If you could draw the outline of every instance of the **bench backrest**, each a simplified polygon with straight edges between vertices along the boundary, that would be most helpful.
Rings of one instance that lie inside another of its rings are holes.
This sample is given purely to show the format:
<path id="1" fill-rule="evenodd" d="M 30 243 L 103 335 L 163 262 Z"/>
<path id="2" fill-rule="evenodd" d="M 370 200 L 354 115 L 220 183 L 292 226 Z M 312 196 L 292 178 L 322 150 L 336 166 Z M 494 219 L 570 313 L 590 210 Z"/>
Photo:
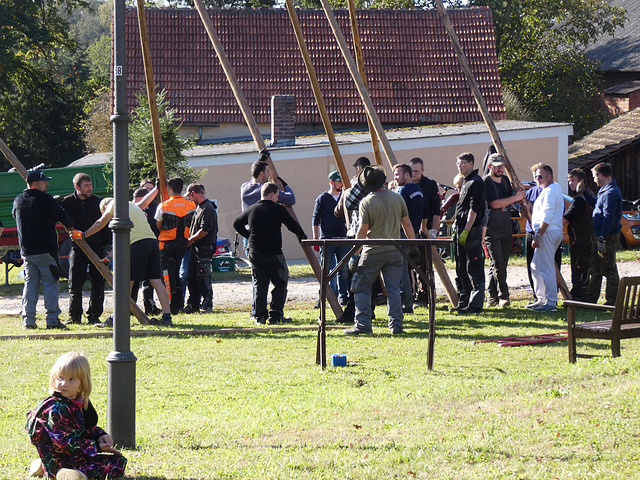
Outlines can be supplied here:
<path id="1" fill-rule="evenodd" d="M 636 277 L 621 277 L 618 290 L 615 308 L 613 315 L 612 330 L 619 331 L 622 324 L 636 323 L 640 323 L 640 276 Z"/>

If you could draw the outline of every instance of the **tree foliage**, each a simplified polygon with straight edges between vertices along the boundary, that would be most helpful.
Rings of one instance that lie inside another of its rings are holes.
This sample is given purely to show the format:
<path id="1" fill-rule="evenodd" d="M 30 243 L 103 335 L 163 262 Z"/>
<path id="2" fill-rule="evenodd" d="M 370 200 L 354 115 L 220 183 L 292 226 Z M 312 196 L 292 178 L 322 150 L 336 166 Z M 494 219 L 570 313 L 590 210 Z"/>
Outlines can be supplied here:
<path id="1" fill-rule="evenodd" d="M 132 121 L 129 127 L 129 177 L 131 193 L 139 186 L 142 179 L 158 177 L 155 154 L 150 110 L 145 89 L 136 96 L 138 106 L 132 111 Z M 162 90 L 156 94 L 159 119 L 161 132 L 164 161 L 167 179 L 177 175 L 184 180 L 185 185 L 199 179 L 205 174 L 207 170 L 198 170 L 188 167 L 188 159 L 184 152 L 194 146 L 193 138 L 185 139 L 181 138 L 178 132 L 180 126 L 174 109 L 169 108 L 169 101 L 166 97 L 166 91 Z M 111 162 L 107 166 L 107 177 L 110 177 L 113 166 Z"/>
<path id="2" fill-rule="evenodd" d="M 77 44 L 70 34 L 65 15 L 74 9 L 87 6 L 86 0 L 42 0 L 38 1 L 2 0 L 0 4 L 0 135 L 27 168 L 42 163 L 54 166 L 62 166 L 79 157 L 84 149 L 81 130 L 83 116 L 83 99 L 87 92 L 84 86 L 87 76 Z M 0 167 L 9 168 L 9 163 L 2 157 Z"/>
<path id="3" fill-rule="evenodd" d="M 611 6 L 607 0 L 470 0 L 473 6 L 486 5 L 492 9 L 499 62 L 500 75 L 504 86 L 510 90 L 524 109 L 532 112 L 536 120 L 568 122 L 574 123 L 575 135 L 581 136 L 599 127 L 608 116 L 594 103 L 601 81 L 598 64 L 586 56 L 585 49 L 601 35 L 613 32 L 615 28 L 623 24 L 625 13 L 623 9 Z"/>

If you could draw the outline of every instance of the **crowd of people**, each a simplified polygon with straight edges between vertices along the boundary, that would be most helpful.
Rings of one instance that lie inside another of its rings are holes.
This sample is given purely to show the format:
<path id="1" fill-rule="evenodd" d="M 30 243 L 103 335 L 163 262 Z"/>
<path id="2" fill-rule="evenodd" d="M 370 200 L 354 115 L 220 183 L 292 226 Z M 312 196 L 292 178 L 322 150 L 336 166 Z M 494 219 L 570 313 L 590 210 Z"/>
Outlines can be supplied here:
<path id="1" fill-rule="evenodd" d="M 609 164 L 600 163 L 591 170 L 595 182 L 600 188 L 596 197 L 586 187 L 586 174 L 579 168 L 568 173 L 568 187 L 574 198 L 568 207 L 550 166 L 542 163 L 531 166 L 535 186 L 526 191 L 524 183 L 515 188 L 505 174 L 506 160 L 498 153 L 489 154 L 481 173 L 470 151 L 456 157 L 455 193 L 442 203 L 437 182 L 424 175 L 424 161 L 418 157 L 394 166 L 391 180 L 382 166 L 372 165 L 367 157 L 359 157 L 353 165 L 355 174 L 346 190 L 339 170 L 328 173 L 329 188 L 316 198 L 312 219 L 312 239 L 355 239 L 437 238 L 441 217 L 449 207 L 454 209 L 452 235 L 459 303 L 454 310 L 462 314 L 477 314 L 487 307 L 510 307 L 507 267 L 513 244 L 512 213 L 516 205 L 526 212 L 527 265 L 534 298 L 526 307 L 534 311 L 555 311 L 558 299 L 557 271 L 564 225 L 568 226 L 573 298 L 597 303 L 603 276 L 606 280 L 606 304 L 615 303 L 618 281 L 615 254 L 621 228 L 622 198 Z M 105 280 L 80 247 L 82 240 L 108 264 L 111 256 L 111 235 L 106 227 L 114 215 L 114 199 L 95 196 L 91 177 L 80 173 L 73 178 L 74 192 L 58 201 L 46 192 L 50 178 L 42 170 L 29 172 L 26 190 L 15 199 L 13 209 L 25 271 L 22 316 L 24 328 L 36 328 L 36 304 L 42 283 L 46 314 L 46 328 L 63 329 L 70 323 L 81 324 L 84 313 L 91 324 L 112 326 L 111 316 L 102 321 Z M 216 248 L 218 227 L 216 206 L 207 198 L 204 185 L 194 182 L 185 189 L 181 177 L 167 180 L 169 199 L 156 204 L 158 189 L 154 181 L 144 179 L 129 205 L 131 223 L 131 290 L 134 300 L 141 285 L 146 315 L 162 315 L 156 325 L 172 326 L 172 315 L 214 311 L 210 267 Z M 282 225 L 302 240 L 308 237 L 289 209 L 297 202 L 293 190 L 282 178 L 272 176 L 269 151 L 265 149 L 251 167 L 251 179 L 240 186 L 242 212 L 232 224 L 244 240 L 244 248 L 251 265 L 253 289 L 251 318 L 259 324 L 280 324 L 292 321 L 283 314 L 287 296 L 288 270 L 282 249 Z M 403 316 L 426 301 L 427 287 L 407 263 L 407 256 L 425 266 L 424 249 L 375 245 L 362 248 L 336 275 L 330 285 L 345 310 L 337 322 L 352 325 L 345 335 L 370 334 L 375 304 L 387 303 L 389 329 L 394 335 L 403 333 Z M 70 255 L 69 294 L 69 321 L 60 321 L 56 222 L 64 224 L 75 242 Z M 331 246 L 325 256 L 334 268 L 349 251 L 349 247 Z M 91 282 L 89 306 L 83 313 L 82 288 L 89 277 Z M 484 259 L 489 258 L 489 275 L 485 280 Z M 154 302 L 154 291 L 161 307 Z"/>

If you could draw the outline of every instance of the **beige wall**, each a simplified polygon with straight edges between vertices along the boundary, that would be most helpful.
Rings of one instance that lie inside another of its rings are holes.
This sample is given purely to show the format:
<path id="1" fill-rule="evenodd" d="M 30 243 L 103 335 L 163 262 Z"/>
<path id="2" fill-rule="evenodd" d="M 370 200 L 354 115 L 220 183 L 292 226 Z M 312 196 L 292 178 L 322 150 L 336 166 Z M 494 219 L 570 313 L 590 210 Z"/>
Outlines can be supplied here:
<path id="1" fill-rule="evenodd" d="M 189 166 L 209 169 L 203 180 L 209 197 L 218 201 L 220 236 L 228 238 L 232 243 L 235 235 L 232 225 L 233 221 L 240 212 L 240 185 L 250 179 L 250 165 L 258 158 L 251 144 L 246 144 L 246 149 L 232 153 L 216 153 L 221 147 L 208 147 L 194 151 L 190 158 Z M 476 158 L 476 166 L 480 167 L 490 141 L 489 136 L 482 125 L 480 133 L 469 133 L 444 135 L 427 128 L 425 136 L 414 138 L 396 138 L 390 133 L 390 142 L 398 163 L 406 163 L 415 155 L 424 159 L 426 175 L 443 184 L 450 185 L 456 173 L 455 161 L 457 154 L 470 150 Z M 311 219 L 315 198 L 328 187 L 327 174 L 336 168 L 329 145 L 314 145 L 272 149 L 272 158 L 280 176 L 286 180 L 295 192 L 297 201 L 294 210 L 305 232 L 311 237 Z M 567 153 L 568 136 L 571 132 L 571 127 L 566 125 L 534 124 L 529 128 L 522 128 L 501 132 L 501 137 L 516 172 L 520 180 L 531 181 L 529 166 L 535 163 L 544 162 L 552 166 L 556 178 L 566 193 Z M 370 144 L 364 141 L 353 142 L 340 144 L 340 150 L 347 170 L 351 175 L 354 171 L 352 165 L 359 156 L 365 155 L 372 159 Z M 305 258 L 294 236 L 283 227 L 284 253 L 288 260 Z M 393 178 L 385 158 L 384 163 L 389 179 Z"/>

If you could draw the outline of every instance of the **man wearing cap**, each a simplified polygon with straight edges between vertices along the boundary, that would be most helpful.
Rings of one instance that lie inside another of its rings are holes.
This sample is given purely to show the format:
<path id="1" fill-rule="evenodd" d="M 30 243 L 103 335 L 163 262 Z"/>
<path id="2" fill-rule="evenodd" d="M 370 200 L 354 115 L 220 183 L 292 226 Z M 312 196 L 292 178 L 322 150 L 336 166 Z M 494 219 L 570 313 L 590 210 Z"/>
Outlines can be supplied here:
<path id="1" fill-rule="evenodd" d="M 334 211 L 340 199 L 343 183 L 339 171 L 333 171 L 328 175 L 329 189 L 316 198 L 312 219 L 313 239 L 333 239 L 346 238 L 346 225 L 344 217 L 335 217 Z M 331 282 L 331 287 L 339 298 L 341 304 L 345 306 L 348 296 L 348 266 L 346 262 L 337 275 L 337 283 L 334 276 Z M 326 257 L 330 263 L 330 269 L 334 268 L 337 264 L 350 250 L 349 246 L 331 246 L 327 247 Z M 325 258 L 324 251 L 321 258 Z"/>
<path id="2" fill-rule="evenodd" d="M 356 313 L 354 326 L 345 331 L 345 335 L 372 334 L 371 288 L 381 271 L 388 295 L 388 325 L 392 334 L 403 334 L 403 316 L 400 286 L 402 277 L 403 255 L 392 245 L 386 246 L 364 246 L 356 271 L 352 280 L 352 288 L 355 294 Z M 383 166 L 366 166 L 358 176 L 358 185 L 365 191 L 370 193 L 361 201 L 359 209 L 360 223 L 356 238 L 363 239 L 399 239 L 401 227 L 409 239 L 415 238 L 406 204 L 401 196 L 384 188 L 386 173 Z"/>
<path id="3" fill-rule="evenodd" d="M 482 310 L 484 302 L 485 279 L 484 268 L 484 256 L 482 248 L 482 230 L 485 214 L 485 189 L 483 180 L 478 174 L 478 169 L 474 169 L 474 157 L 472 153 L 466 152 L 457 156 L 456 165 L 459 173 L 465 178 L 456 207 L 454 225 L 454 243 L 456 263 L 457 284 L 459 297 L 457 311 L 464 314 L 476 314 Z"/>
<path id="4" fill-rule="evenodd" d="M 507 267 L 513 241 L 512 232 L 511 205 L 521 201 L 525 198 L 525 192 L 522 187 L 514 194 L 508 178 L 504 174 L 505 161 L 502 155 L 496 153 L 489 156 L 488 163 L 489 172 L 483 179 L 485 187 L 485 195 L 488 208 L 488 218 L 485 242 L 490 260 L 488 294 L 487 307 L 498 306 L 504 308 L 510 305 L 509 289 L 507 283 Z"/>
<path id="5" fill-rule="evenodd" d="M 234 220 L 233 226 L 240 235 L 248 239 L 249 251 L 249 259 L 251 263 L 253 283 L 253 308 L 256 324 L 273 324 L 287 323 L 292 320 L 284 317 L 283 309 L 286 301 L 288 278 L 288 268 L 282 250 L 282 239 L 281 228 L 283 224 L 300 239 L 308 238 L 299 224 L 279 202 L 279 189 L 274 183 L 268 182 L 261 187 L 261 200 L 250 207 Z M 267 308 L 268 287 L 271 282 L 273 286 L 270 308 Z"/>
<path id="6" fill-rule="evenodd" d="M 190 250 L 187 274 L 189 297 L 185 309 L 185 313 L 194 313 L 201 310 L 205 313 L 211 313 L 213 296 L 211 280 L 211 263 L 216 247 L 218 224 L 216 209 L 215 205 L 207 198 L 204 185 L 195 183 L 187 186 L 187 197 L 197 205 L 190 227 L 190 235 L 187 245 Z"/>
<path id="7" fill-rule="evenodd" d="M 82 300 L 82 290 L 87 278 L 87 269 L 89 269 L 89 277 L 91 284 L 90 299 L 87 311 L 87 319 L 90 324 L 100 323 L 100 317 L 103 311 L 105 280 L 99 270 L 95 267 L 77 244 L 73 243 L 69 260 L 69 280 L 68 284 L 70 297 L 69 310 L 69 323 L 80 324 L 82 320 L 83 309 Z M 65 197 L 61 200 L 61 205 L 72 218 L 75 230 L 86 231 L 101 215 L 99 205 L 102 198 L 93 194 L 93 183 L 91 177 L 85 173 L 77 173 L 73 179 L 74 193 Z M 104 258 L 111 245 L 111 232 L 107 229 L 90 238 L 87 242 L 88 246 L 98 255 Z"/>
<path id="8" fill-rule="evenodd" d="M 14 199 L 12 213 L 16 222 L 21 255 L 23 259 L 25 276 L 22 300 L 22 316 L 24 329 L 36 329 L 36 307 L 41 282 L 43 287 L 44 304 L 46 311 L 46 328 L 51 329 L 63 329 L 67 327 L 58 319 L 61 312 L 58 299 L 59 279 L 58 254 L 58 239 L 55 224 L 60 221 L 66 228 L 72 228 L 73 222 L 66 211 L 46 192 L 50 178 L 40 170 L 28 172 L 27 181 L 28 188 Z"/>

